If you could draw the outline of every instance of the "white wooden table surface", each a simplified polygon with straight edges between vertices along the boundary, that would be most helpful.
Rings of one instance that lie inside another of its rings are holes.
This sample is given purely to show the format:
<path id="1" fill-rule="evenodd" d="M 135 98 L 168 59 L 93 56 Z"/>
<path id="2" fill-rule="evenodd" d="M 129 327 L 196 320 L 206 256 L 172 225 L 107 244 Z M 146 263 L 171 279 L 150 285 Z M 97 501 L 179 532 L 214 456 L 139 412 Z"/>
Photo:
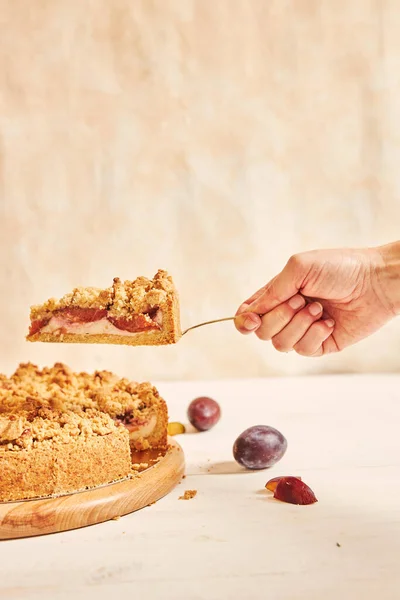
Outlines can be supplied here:
<path id="1" fill-rule="evenodd" d="M 277 600 L 398 599 L 400 593 L 400 375 L 377 376 L 327 376 L 249 381 L 160 384 L 159 389 L 169 403 L 171 420 L 184 420 L 188 402 L 197 395 L 210 395 L 220 402 L 224 414 L 220 422 L 211 432 L 179 436 L 187 461 L 187 477 L 171 494 L 154 505 L 121 519 L 79 530 L 48 536 L 0 543 L 0 598 L 42 600 L 133 598 L 188 600 L 270 599 Z M 267 424 L 277 427 L 288 439 L 288 451 L 280 463 L 268 471 L 245 472 L 233 461 L 231 450 L 234 439 L 244 428 L 255 424 Z M 300 475 L 313 489 L 319 500 L 316 505 L 299 507 L 272 500 L 264 488 L 267 479 L 278 474 Z M 177 500 L 185 489 L 198 489 L 197 497 L 189 501 Z"/>

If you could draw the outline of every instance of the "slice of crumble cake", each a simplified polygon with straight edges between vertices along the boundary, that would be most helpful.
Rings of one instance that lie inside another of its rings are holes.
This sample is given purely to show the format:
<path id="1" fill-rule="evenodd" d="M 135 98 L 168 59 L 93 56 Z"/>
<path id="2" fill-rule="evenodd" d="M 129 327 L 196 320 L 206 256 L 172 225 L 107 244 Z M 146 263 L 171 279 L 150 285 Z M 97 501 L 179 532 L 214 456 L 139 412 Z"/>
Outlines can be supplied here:
<path id="1" fill-rule="evenodd" d="M 111 288 L 101 289 L 90 287 L 78 287 L 58 300 L 50 299 L 43 304 L 31 308 L 30 318 L 31 322 L 27 340 L 31 341 L 79 343 L 99 343 L 137 345 L 162 345 L 176 343 L 181 336 L 178 294 L 171 278 L 166 271 L 159 270 L 152 280 L 143 277 L 123 282 L 115 277 Z"/>

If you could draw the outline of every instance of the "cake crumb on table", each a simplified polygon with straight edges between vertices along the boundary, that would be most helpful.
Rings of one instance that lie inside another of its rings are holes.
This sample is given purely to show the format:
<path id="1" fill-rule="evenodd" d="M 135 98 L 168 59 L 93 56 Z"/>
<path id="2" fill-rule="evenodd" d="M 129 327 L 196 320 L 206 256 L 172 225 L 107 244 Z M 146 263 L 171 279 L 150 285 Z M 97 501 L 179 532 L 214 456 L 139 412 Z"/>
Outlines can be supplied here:
<path id="1" fill-rule="evenodd" d="M 184 496 L 180 496 L 179 499 L 188 500 L 189 500 L 193 498 L 197 495 L 197 490 L 186 490 L 183 495 Z"/>
<path id="2" fill-rule="evenodd" d="M 111 519 L 112 520 L 117 521 L 121 519 L 121 516 L 116 516 Z"/>

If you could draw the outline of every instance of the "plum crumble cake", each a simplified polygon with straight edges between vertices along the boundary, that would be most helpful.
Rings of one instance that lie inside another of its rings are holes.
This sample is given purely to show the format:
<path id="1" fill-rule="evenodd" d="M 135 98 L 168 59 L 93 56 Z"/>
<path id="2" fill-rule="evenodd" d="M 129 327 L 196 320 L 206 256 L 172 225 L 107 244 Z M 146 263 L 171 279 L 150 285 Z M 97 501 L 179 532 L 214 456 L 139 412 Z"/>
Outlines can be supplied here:
<path id="1" fill-rule="evenodd" d="M 127 477 L 132 473 L 131 452 L 149 449 L 164 449 L 167 445 L 167 406 L 151 383 L 134 383 L 106 371 L 90 374 L 73 372 L 65 365 L 58 363 L 52 367 L 41 370 L 31 364 L 22 364 L 10 378 L 0 374 L 0 501 L 8 501 L 68 493 L 97 486 Z"/>
<path id="2" fill-rule="evenodd" d="M 31 307 L 30 319 L 31 323 L 27 337 L 29 341 L 121 344 L 132 345 L 163 345 L 177 342 L 181 336 L 178 295 L 172 280 L 166 271 L 159 270 L 152 280 L 140 276 L 136 280 L 122 282 L 119 278 L 115 278 L 111 287 L 104 289 L 89 287 L 78 287 L 58 300 L 50 299 L 41 305 Z"/>

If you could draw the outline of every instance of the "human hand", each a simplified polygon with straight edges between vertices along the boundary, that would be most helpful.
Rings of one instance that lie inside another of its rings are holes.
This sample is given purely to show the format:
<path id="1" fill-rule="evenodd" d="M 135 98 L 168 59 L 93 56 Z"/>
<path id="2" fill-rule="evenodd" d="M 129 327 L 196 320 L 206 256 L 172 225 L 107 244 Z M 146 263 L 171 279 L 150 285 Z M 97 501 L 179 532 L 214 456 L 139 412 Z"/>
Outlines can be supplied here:
<path id="1" fill-rule="evenodd" d="M 297 254 L 291 257 L 282 272 L 249 298 L 239 307 L 235 321 L 236 328 L 243 334 L 254 333 L 262 340 L 272 340 L 273 347 L 282 352 L 294 351 L 303 356 L 318 356 L 342 350 L 373 333 L 400 312 L 400 243 L 373 249 L 359 249 L 319 250 Z"/>

